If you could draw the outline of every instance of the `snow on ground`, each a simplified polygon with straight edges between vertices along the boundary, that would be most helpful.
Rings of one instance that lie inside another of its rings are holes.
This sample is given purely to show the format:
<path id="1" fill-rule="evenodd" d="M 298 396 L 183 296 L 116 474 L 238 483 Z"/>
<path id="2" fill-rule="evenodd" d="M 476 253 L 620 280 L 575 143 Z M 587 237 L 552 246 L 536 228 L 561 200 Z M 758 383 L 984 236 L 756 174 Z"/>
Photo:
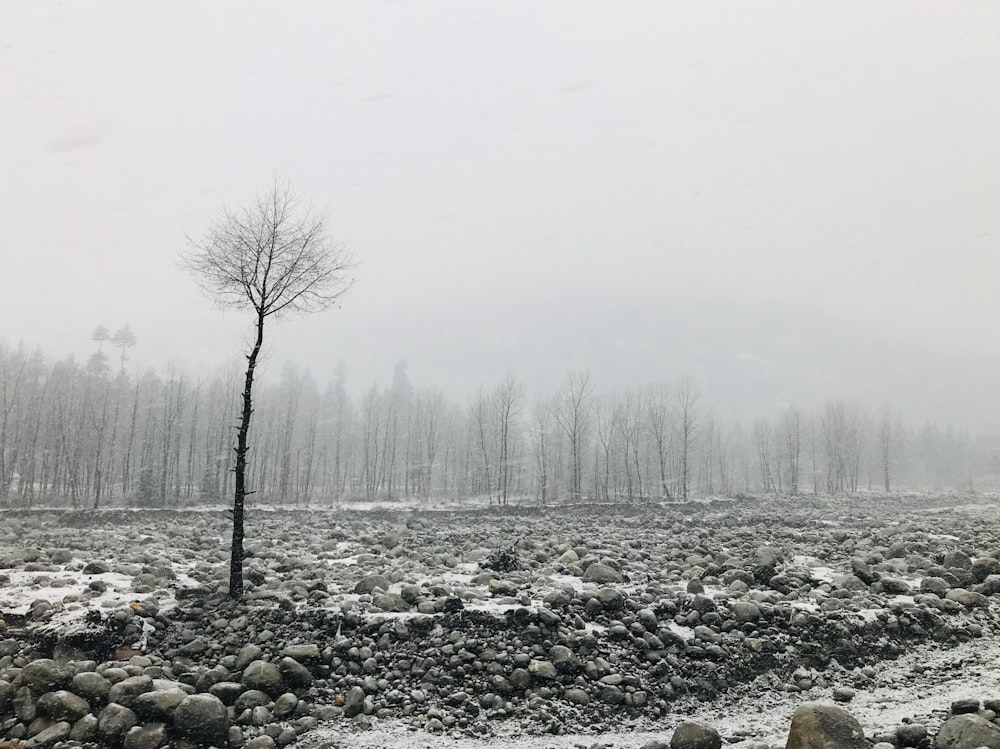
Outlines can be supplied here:
<path id="1" fill-rule="evenodd" d="M 459 737 L 415 730 L 402 720 L 371 720 L 371 728 L 363 730 L 348 726 L 325 726 L 303 737 L 297 747 L 304 749 L 324 749 L 342 746 L 360 749 L 484 749 L 501 746 L 507 749 L 575 749 L 600 745 L 624 749 L 637 749 L 650 740 L 668 741 L 673 728 L 683 720 L 694 720 L 714 726 L 732 747 L 749 749 L 751 744 L 760 742 L 783 747 L 794 710 L 804 703 L 836 704 L 830 697 L 830 688 L 815 688 L 807 692 L 791 693 L 775 690 L 765 676 L 709 704 L 679 705 L 676 713 L 656 723 L 644 719 L 616 730 L 551 736 L 526 735 L 515 722 L 495 725 L 495 735 L 488 738 Z M 1000 641 L 979 639 L 947 650 L 937 645 L 922 646 L 895 661 L 881 664 L 870 688 L 859 689 L 851 704 L 841 705 L 859 720 L 868 736 L 893 729 L 905 719 L 915 719 L 936 730 L 953 700 L 970 697 L 979 699 L 1000 696 Z"/>
<path id="2" fill-rule="evenodd" d="M 109 608 L 126 605 L 137 597 L 132 591 L 132 577 L 114 572 L 86 575 L 79 571 L 62 568 L 56 571 L 46 572 L 11 570 L 4 572 L 11 582 L 0 589 L 0 610 L 8 615 L 26 616 L 36 601 L 44 601 L 56 608 L 69 612 L 76 610 L 84 611 L 88 608 Z M 96 582 L 102 584 L 95 588 L 89 587 Z"/>

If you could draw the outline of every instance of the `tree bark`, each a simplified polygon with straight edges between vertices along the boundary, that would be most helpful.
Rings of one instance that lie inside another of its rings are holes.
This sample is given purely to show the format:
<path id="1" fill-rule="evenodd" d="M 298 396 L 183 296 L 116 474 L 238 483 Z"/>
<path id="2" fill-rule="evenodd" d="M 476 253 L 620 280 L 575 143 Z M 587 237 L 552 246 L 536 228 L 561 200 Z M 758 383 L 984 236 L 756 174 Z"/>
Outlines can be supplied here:
<path id="1" fill-rule="evenodd" d="M 235 599 L 242 598 L 244 590 L 243 581 L 245 498 L 247 494 L 246 487 L 246 468 L 248 445 L 248 436 L 252 413 L 252 389 L 255 366 L 263 341 L 264 315 L 262 311 L 258 311 L 256 329 L 257 333 L 255 344 L 248 358 L 248 363 L 243 394 L 243 405 L 236 449 L 235 482 L 235 493 L 233 509 L 233 526 L 231 550 L 229 586 L 229 597 Z"/>

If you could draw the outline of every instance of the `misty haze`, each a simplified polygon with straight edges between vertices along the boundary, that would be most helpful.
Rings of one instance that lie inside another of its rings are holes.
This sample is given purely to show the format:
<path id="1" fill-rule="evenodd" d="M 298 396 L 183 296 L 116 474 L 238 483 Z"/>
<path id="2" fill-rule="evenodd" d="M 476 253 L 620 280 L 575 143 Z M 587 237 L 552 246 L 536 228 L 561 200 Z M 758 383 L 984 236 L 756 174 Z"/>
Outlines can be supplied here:
<path id="1" fill-rule="evenodd" d="M 1000 409 L 996 396 L 1000 214 L 1000 5 L 933 3 L 467 2 L 41 2 L 10 6 L 0 29 L 3 291 L 0 295 L 0 749 L 38 747 L 541 747 L 955 749 L 1000 748 Z"/>

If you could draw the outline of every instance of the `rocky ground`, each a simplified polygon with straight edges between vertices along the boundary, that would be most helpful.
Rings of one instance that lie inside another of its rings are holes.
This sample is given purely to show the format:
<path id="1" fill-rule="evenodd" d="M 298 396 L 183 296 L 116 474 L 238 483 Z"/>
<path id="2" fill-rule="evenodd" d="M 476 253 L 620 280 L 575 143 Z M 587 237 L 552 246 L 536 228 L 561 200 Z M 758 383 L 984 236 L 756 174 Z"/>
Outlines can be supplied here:
<path id="1" fill-rule="evenodd" d="M 684 715 L 717 727 L 727 743 L 784 744 L 792 712 L 804 702 L 838 702 L 853 711 L 887 688 L 904 694 L 905 715 L 862 712 L 864 734 L 898 746 L 928 746 L 953 709 L 994 725 L 992 681 L 970 676 L 974 704 L 951 706 L 956 690 L 934 691 L 949 678 L 947 654 L 963 653 L 959 663 L 994 652 L 1000 627 L 1000 510 L 995 496 L 724 500 L 646 507 L 591 506 L 547 511 L 368 509 L 251 512 L 248 523 L 247 596 L 239 605 L 226 598 L 228 528 L 222 511 L 2 512 L 0 519 L 0 736 L 21 746 L 187 746 L 300 747 L 413 745 L 641 746 L 671 733 Z"/>

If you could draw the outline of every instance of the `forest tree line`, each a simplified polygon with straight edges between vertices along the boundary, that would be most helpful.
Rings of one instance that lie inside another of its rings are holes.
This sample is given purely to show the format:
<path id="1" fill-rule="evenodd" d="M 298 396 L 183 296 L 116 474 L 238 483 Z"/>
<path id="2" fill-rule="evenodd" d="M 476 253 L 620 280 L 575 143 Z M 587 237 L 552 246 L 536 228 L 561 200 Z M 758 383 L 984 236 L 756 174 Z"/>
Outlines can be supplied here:
<path id="1" fill-rule="evenodd" d="M 374 384 L 360 397 L 350 397 L 342 371 L 321 387 L 308 373 L 290 365 L 255 388 L 249 471 L 250 502 L 291 505 L 348 501 L 481 497 L 484 502 L 550 504 L 571 501 L 683 500 L 693 495 L 852 493 L 860 491 L 995 489 L 1000 471 L 1000 438 L 933 423 L 912 424 L 894 410 L 835 399 L 810 409 L 793 406 L 745 425 L 717 413 L 699 397 L 696 384 L 688 378 L 602 393 L 586 372 L 570 372 L 559 391 L 533 397 L 515 375 L 509 373 L 461 403 L 439 390 L 412 386 L 401 361 L 387 387 Z M 136 342 L 127 327 L 112 334 L 99 328 L 94 337 L 99 347 L 86 363 L 70 359 L 51 362 L 39 352 L 0 344 L 0 506 L 175 506 L 230 501 L 240 380 L 238 368 L 195 377 L 177 368 L 138 374 L 127 371 L 127 350 Z"/>

